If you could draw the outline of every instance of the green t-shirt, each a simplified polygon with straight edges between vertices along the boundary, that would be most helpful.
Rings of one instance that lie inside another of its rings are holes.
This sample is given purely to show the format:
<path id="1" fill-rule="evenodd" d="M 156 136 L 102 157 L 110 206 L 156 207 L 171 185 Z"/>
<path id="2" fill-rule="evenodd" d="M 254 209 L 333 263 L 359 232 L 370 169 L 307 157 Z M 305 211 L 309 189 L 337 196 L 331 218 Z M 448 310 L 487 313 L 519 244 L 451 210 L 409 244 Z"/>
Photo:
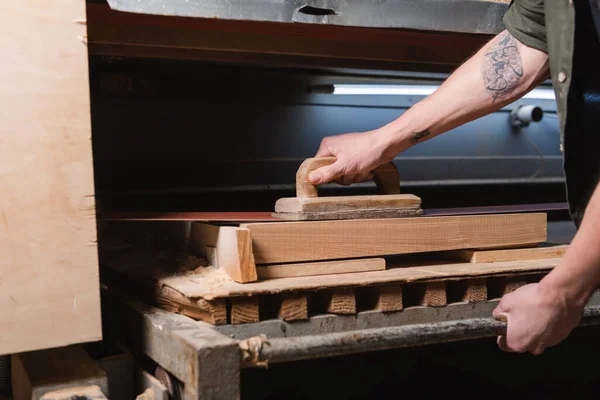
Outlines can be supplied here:
<path id="1" fill-rule="evenodd" d="M 588 202 L 600 178 L 600 156 L 597 150 L 600 145 L 600 94 L 600 82 L 598 58 L 600 51 L 599 31 L 600 21 L 594 22 L 598 0 L 513 0 L 503 20 L 506 28 L 515 38 L 524 44 L 548 54 L 551 77 L 556 97 L 564 159 L 563 163 L 566 181 L 567 197 L 573 219 L 579 227 Z"/>

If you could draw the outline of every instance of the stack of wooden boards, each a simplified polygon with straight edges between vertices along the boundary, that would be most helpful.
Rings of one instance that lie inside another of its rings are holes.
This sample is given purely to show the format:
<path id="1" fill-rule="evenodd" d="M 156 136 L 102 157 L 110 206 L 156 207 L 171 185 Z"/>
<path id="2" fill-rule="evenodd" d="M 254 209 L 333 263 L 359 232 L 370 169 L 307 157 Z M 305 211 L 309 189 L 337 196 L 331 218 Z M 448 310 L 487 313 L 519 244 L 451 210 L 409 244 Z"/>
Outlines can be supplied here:
<path id="1" fill-rule="evenodd" d="M 546 213 L 510 213 L 500 214 L 429 216 L 357 220 L 283 222 L 279 221 L 232 223 L 192 222 L 183 252 L 172 254 L 157 248 L 120 252 L 116 256 L 104 257 L 103 264 L 110 267 L 129 288 L 136 287 L 145 299 L 164 308 L 215 324 L 251 323 L 270 318 L 280 318 L 288 321 L 303 320 L 318 313 L 355 314 L 363 309 L 397 313 L 410 306 L 443 306 L 455 302 L 476 302 L 487 301 L 530 281 L 534 281 L 558 265 L 567 247 L 546 245 Z"/>
<path id="2" fill-rule="evenodd" d="M 546 241 L 546 213 L 524 213 L 517 214 L 466 215 L 326 221 L 242 223 L 234 226 L 224 226 L 198 222 L 191 225 L 190 248 L 197 254 L 207 257 L 213 265 L 223 269 L 235 282 L 246 283 L 260 279 L 385 270 L 384 256 L 457 250 L 489 249 L 533 246 Z M 526 250 L 534 254 L 543 254 L 546 250 Z M 456 257 L 467 257 L 468 253 L 458 252 Z"/>

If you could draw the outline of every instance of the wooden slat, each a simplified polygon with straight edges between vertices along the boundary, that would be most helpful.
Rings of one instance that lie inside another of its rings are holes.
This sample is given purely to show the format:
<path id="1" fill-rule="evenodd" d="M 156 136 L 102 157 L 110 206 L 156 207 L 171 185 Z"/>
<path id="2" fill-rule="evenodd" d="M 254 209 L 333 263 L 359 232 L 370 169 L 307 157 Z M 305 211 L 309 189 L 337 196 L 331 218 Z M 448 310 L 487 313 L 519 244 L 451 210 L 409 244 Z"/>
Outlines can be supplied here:
<path id="1" fill-rule="evenodd" d="M 384 258 L 370 258 L 366 259 L 358 259 L 317 262 L 282 264 L 259 266 L 256 267 L 257 273 L 259 279 L 269 279 L 290 277 L 311 276 L 335 274 L 360 272 L 375 271 L 383 271 L 386 267 L 386 263 Z"/>
<path id="2" fill-rule="evenodd" d="M 384 312 L 388 312 L 399 311 L 403 309 L 402 289 L 402 285 L 385 285 L 378 288 L 379 291 L 376 306 L 375 304 L 375 309 Z"/>
<path id="3" fill-rule="evenodd" d="M 439 282 L 431 282 L 426 284 L 424 296 L 422 305 L 429 306 L 435 307 L 444 306 L 447 304 L 447 300 L 446 287 L 445 282 L 441 281 Z"/>
<path id="4" fill-rule="evenodd" d="M 238 324 L 258 322 L 260 320 L 259 315 L 259 306 L 258 297 L 252 296 L 254 297 L 238 297 L 232 299 L 231 314 L 231 324 Z"/>
<path id="5" fill-rule="evenodd" d="M 257 280 L 257 275 L 254 256 L 252 249 L 252 243 L 249 230 L 243 228 L 231 227 L 220 227 L 216 247 L 216 262 L 218 267 L 226 271 L 229 276 L 237 282 L 251 282 Z"/>
<path id="6" fill-rule="evenodd" d="M 485 279 L 476 279 L 472 280 L 468 280 L 465 282 L 466 288 L 465 293 L 462 300 L 472 303 L 473 302 L 483 302 L 488 300 L 487 285 Z"/>
<path id="7" fill-rule="evenodd" d="M 282 295 L 282 300 L 278 315 L 279 318 L 287 321 L 304 320 L 308 318 L 307 297 L 305 294 L 299 293 L 300 294 L 292 293 L 287 293 Z"/>
<path id="8" fill-rule="evenodd" d="M 331 296 L 327 308 L 327 312 L 335 314 L 356 314 L 356 302 L 355 291 L 352 289 L 339 289 L 331 291 Z"/>
<path id="9" fill-rule="evenodd" d="M 509 261 L 526 260 L 550 258 L 558 258 L 563 256 L 568 248 L 568 245 L 558 245 L 556 246 L 523 248 L 515 249 L 487 250 L 461 250 L 453 251 L 451 255 L 458 260 L 466 262 L 490 262 Z"/>
<path id="10" fill-rule="evenodd" d="M 290 291 L 308 291 L 353 286 L 363 286 L 377 284 L 419 282 L 433 279 L 438 280 L 461 278 L 471 278 L 540 272 L 546 273 L 555 267 L 560 263 L 560 259 L 546 259 L 540 260 L 519 261 L 496 263 L 466 263 L 431 265 L 415 267 L 389 268 L 384 271 L 367 272 L 347 274 L 326 275 L 313 277 L 300 277 L 284 278 L 241 284 L 232 281 L 224 276 L 223 272 L 217 269 L 208 268 L 195 278 L 194 274 L 168 276 L 164 275 L 158 279 L 161 283 L 174 288 L 190 297 L 200 297 L 208 299 L 224 297 L 279 293 Z"/>
<path id="11" fill-rule="evenodd" d="M 395 195 L 371 195 L 349 196 L 312 197 L 300 198 L 296 197 L 278 199 L 275 205 L 275 212 L 286 212 L 290 213 L 297 212 L 316 212 L 339 211 L 352 211 L 358 209 L 382 209 L 419 208 L 421 204 L 420 198 L 411 194 L 397 194 Z"/>
<path id="12" fill-rule="evenodd" d="M 546 241 L 546 213 L 530 213 L 526 214 L 481 215 L 362 220 L 291 222 L 240 224 L 241 228 L 248 229 L 251 233 L 255 260 L 257 264 L 324 260 L 344 258 L 365 257 L 472 248 L 539 242 Z"/>
<path id="13" fill-rule="evenodd" d="M 0 153 L 0 311 L 0 355 L 101 340 L 102 336 L 97 239 L 96 235 L 94 177 L 92 152 L 88 58 L 87 48 L 80 38 L 86 35 L 86 26 L 73 21 L 86 18 L 86 1 L 37 0 L 33 2 L 0 1 Z"/>

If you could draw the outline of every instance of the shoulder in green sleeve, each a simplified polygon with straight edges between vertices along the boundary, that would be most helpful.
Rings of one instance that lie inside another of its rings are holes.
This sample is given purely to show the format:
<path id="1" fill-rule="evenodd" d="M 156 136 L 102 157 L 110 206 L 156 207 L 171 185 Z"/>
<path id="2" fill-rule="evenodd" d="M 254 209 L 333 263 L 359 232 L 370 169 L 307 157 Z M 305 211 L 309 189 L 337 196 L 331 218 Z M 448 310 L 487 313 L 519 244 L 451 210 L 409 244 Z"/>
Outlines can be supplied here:
<path id="1" fill-rule="evenodd" d="M 503 18 L 505 27 L 511 35 L 524 44 L 528 46 L 547 53 L 546 29 L 545 20 L 545 0 L 513 0 L 510 4 L 509 8 Z"/>

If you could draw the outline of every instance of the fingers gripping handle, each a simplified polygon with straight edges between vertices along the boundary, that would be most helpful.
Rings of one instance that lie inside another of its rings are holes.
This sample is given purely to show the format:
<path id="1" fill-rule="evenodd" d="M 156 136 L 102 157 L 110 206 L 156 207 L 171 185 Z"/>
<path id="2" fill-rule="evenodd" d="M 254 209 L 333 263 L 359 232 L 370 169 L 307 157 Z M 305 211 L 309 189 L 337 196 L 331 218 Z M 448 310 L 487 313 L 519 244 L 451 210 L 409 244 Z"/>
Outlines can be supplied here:
<path id="1" fill-rule="evenodd" d="M 308 179 L 309 174 L 315 170 L 332 164 L 336 161 L 335 157 L 330 156 L 324 157 L 309 158 L 304 161 L 299 168 L 296 175 L 296 197 L 301 198 L 318 197 L 318 191 L 316 185 L 312 184 Z M 380 193 L 385 194 L 400 194 L 400 180 L 398 172 L 394 164 L 390 162 L 377 167 L 373 172 L 374 176 L 373 179 Z"/>

